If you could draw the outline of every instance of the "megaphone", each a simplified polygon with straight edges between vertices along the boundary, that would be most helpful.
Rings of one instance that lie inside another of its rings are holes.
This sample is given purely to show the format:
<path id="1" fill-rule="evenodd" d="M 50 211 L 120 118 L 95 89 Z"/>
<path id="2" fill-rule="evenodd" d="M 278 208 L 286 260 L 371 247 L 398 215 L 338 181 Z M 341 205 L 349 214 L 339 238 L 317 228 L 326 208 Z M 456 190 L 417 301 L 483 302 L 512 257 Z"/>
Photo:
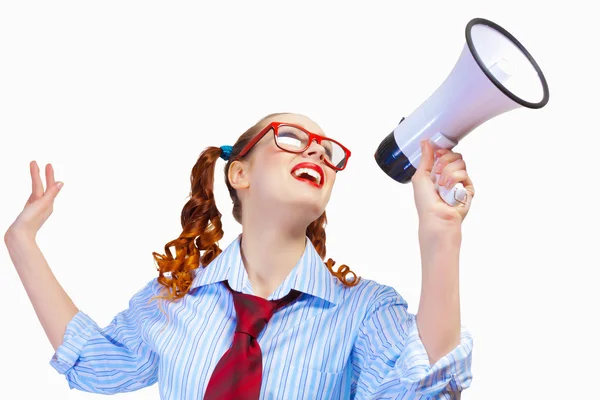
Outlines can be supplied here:
<path id="1" fill-rule="evenodd" d="M 531 55 L 515 37 L 494 22 L 481 18 L 475 18 L 468 23 L 465 30 L 466 43 L 454 68 L 439 88 L 423 103 L 407 117 L 402 119 L 395 129 L 382 141 L 375 153 L 375 160 L 382 170 L 397 182 L 408 183 L 418 167 L 421 156 L 420 142 L 428 138 L 435 150 L 440 148 L 451 149 L 471 131 L 486 121 L 507 111 L 520 107 L 539 109 L 547 104 L 549 97 L 548 85 L 542 71 Z M 451 190 L 437 184 L 440 175 L 436 175 L 436 189 L 445 202 L 453 206 L 466 200 L 466 192 L 462 184 L 458 182 Z"/>

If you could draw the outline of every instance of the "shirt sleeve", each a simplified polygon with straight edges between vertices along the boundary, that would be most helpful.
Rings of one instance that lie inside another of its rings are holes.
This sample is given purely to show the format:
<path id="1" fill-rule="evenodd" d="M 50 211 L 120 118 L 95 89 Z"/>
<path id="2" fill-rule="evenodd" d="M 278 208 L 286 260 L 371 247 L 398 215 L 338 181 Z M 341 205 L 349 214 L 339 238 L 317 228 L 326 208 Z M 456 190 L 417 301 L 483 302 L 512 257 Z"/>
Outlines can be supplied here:
<path id="1" fill-rule="evenodd" d="M 66 377 L 70 388 L 94 393 L 109 394 L 133 391 L 154 384 L 157 380 L 158 356 L 143 339 L 144 322 L 156 315 L 158 306 L 156 301 L 149 302 L 150 298 L 155 295 L 156 279 L 154 279 L 131 298 L 127 309 L 117 314 L 109 325 L 101 329 L 85 312 L 79 311 L 67 325 L 62 344 L 57 348 L 49 364 Z"/>
<path id="2" fill-rule="evenodd" d="M 472 379 L 471 367 L 472 353 L 472 336 L 465 327 L 461 326 L 460 344 L 439 360 L 434 365 L 430 365 L 428 355 L 419 335 L 415 315 L 408 313 L 406 301 L 391 287 L 383 285 L 375 294 L 359 330 L 351 356 L 351 360 L 355 382 L 353 389 L 356 399 L 369 398 L 404 399 L 460 399 L 460 392 L 469 387 Z"/>

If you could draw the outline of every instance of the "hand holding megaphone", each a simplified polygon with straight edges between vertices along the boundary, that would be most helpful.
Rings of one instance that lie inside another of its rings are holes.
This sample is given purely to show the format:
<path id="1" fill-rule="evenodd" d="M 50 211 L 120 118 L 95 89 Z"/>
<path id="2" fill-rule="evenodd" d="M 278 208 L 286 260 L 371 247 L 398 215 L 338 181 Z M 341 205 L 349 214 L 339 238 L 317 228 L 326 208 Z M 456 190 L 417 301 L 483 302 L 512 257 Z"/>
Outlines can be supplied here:
<path id="1" fill-rule="evenodd" d="M 466 43 L 456 65 L 443 83 L 431 96 L 406 118 L 402 118 L 398 125 L 381 143 L 375 153 L 376 163 L 393 179 L 401 183 L 408 183 L 416 171 L 421 156 L 420 141 L 428 139 L 435 149 L 451 149 L 471 131 L 486 121 L 507 111 L 522 107 L 537 109 L 546 105 L 549 98 L 548 84 L 540 68 L 531 55 L 517 39 L 499 25 L 481 18 L 475 18 L 468 23 L 465 31 Z M 465 198 L 466 192 L 462 184 L 458 183 L 451 189 L 436 185 L 440 196 L 450 205 L 460 204 Z"/>
<path id="2" fill-rule="evenodd" d="M 415 203 L 421 226 L 437 229 L 436 224 L 441 221 L 442 226 L 448 227 L 455 223 L 463 221 L 468 213 L 475 193 L 474 184 L 467 171 L 467 166 L 462 154 L 448 149 L 436 149 L 429 140 L 424 140 L 420 142 L 422 154 L 419 166 L 411 179 Z M 459 183 L 465 190 L 465 194 L 462 198 L 457 194 L 445 187 L 440 194 L 440 188 L 445 185 L 452 189 Z M 435 183 L 442 179 L 438 188 Z M 452 206 L 455 202 L 459 207 Z"/>

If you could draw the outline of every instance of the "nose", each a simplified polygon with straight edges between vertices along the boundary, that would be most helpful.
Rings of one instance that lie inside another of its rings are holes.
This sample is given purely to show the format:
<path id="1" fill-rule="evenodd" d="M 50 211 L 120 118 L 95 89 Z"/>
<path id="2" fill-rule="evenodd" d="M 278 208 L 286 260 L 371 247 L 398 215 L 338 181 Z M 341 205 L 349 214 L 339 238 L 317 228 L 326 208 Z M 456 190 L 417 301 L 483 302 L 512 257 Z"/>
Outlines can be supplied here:
<path id="1" fill-rule="evenodd" d="M 313 140 L 305 151 L 304 154 L 307 156 L 312 156 L 317 155 L 320 161 L 324 159 L 326 153 L 325 149 L 322 145 L 317 143 L 316 140 Z"/>

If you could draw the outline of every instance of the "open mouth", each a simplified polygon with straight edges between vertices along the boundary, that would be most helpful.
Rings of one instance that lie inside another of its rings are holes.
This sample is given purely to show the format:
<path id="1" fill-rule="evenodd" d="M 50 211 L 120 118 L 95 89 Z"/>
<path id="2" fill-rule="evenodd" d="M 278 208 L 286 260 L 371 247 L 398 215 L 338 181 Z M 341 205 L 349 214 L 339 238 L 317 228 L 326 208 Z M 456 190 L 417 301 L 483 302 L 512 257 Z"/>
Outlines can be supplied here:
<path id="1" fill-rule="evenodd" d="M 306 182 L 318 188 L 321 188 L 324 180 L 323 177 L 322 172 L 317 170 L 317 166 L 309 163 L 305 163 L 305 165 L 299 164 L 293 169 L 291 174 L 293 175 L 295 179 Z"/>

